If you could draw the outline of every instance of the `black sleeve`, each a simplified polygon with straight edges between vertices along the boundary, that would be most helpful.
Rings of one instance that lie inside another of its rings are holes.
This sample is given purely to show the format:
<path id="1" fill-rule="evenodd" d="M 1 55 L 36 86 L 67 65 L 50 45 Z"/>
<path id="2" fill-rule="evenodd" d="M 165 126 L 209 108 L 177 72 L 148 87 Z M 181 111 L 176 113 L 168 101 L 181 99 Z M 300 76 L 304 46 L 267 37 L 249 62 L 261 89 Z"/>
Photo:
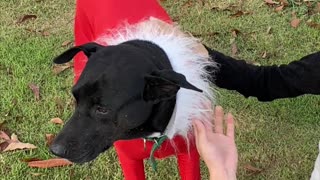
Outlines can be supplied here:
<path id="1" fill-rule="evenodd" d="M 315 53 L 304 57 L 297 61 L 294 61 L 287 65 L 259 66 L 248 64 L 243 60 L 237 60 L 221 53 L 207 48 L 212 59 L 218 63 L 219 69 L 218 71 L 211 75 L 215 77 L 215 82 L 218 87 L 237 91 L 246 97 L 252 96 L 257 97 L 259 101 L 271 101 L 275 99 L 294 97 L 305 94 L 320 94 L 320 52 Z"/>

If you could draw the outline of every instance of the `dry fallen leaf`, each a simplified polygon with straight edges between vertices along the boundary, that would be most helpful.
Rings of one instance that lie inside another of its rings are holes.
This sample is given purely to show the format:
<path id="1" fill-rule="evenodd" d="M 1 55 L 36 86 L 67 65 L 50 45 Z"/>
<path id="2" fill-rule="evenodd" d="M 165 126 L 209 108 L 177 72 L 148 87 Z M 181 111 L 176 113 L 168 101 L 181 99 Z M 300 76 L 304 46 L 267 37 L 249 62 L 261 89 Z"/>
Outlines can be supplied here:
<path id="1" fill-rule="evenodd" d="M 30 82 L 29 87 L 32 91 L 36 100 L 39 101 L 40 99 L 40 93 L 39 86 L 35 85 L 37 84 L 31 83 Z"/>
<path id="2" fill-rule="evenodd" d="M 10 139 L 10 138 L 4 131 L 0 131 L 0 139 L 2 139 L 6 141 L 9 141 Z"/>
<path id="3" fill-rule="evenodd" d="M 190 0 L 188 1 L 182 5 L 182 9 L 191 7 L 192 6 L 193 6 L 192 0 L 191 2 Z"/>
<path id="4" fill-rule="evenodd" d="M 28 166 L 30 167 L 39 168 L 49 168 L 65 166 L 69 166 L 73 164 L 73 163 L 67 160 L 68 159 L 57 158 L 53 158 L 55 159 L 51 159 L 39 161 L 34 161 L 28 162 Z"/>
<path id="5" fill-rule="evenodd" d="M 9 144 L 7 141 L 3 141 L 5 142 L 1 142 L 0 145 L 0 152 L 1 152 L 5 149 L 6 149 Z"/>
<path id="6" fill-rule="evenodd" d="M 67 40 L 65 41 L 60 45 L 63 47 L 65 47 L 71 44 L 73 42 L 69 40 Z"/>
<path id="7" fill-rule="evenodd" d="M 265 0 L 265 3 L 269 5 L 271 5 L 278 4 L 278 3 L 272 0 Z"/>
<path id="8" fill-rule="evenodd" d="M 291 23 L 290 23 L 293 28 L 297 28 L 299 25 L 301 20 L 297 18 L 296 13 L 294 10 L 291 14 L 292 14 L 292 18 Z"/>
<path id="9" fill-rule="evenodd" d="M 282 5 L 276 8 L 275 9 L 276 12 L 282 11 L 284 7 L 284 5 Z"/>
<path id="10" fill-rule="evenodd" d="M 290 23 L 293 28 L 297 28 L 299 25 L 301 20 L 297 18 L 293 18 L 295 19 L 292 19 L 291 23 Z"/>
<path id="11" fill-rule="evenodd" d="M 62 65 L 56 65 L 58 64 L 53 65 L 53 70 L 52 70 L 55 75 L 57 75 L 69 68 L 73 67 L 73 62 L 71 61 Z"/>
<path id="12" fill-rule="evenodd" d="M 247 15 L 252 13 L 250 12 L 238 11 L 235 13 L 230 15 L 230 17 L 239 17 L 243 15 Z"/>
<path id="13" fill-rule="evenodd" d="M 231 44 L 231 53 L 233 57 L 236 56 L 237 52 L 238 54 L 238 49 L 235 42 Z"/>
<path id="14" fill-rule="evenodd" d="M 46 139 L 46 143 L 48 147 L 49 146 L 51 145 L 53 140 L 55 137 L 55 135 L 53 134 L 47 134 L 45 135 Z"/>
<path id="15" fill-rule="evenodd" d="M 28 143 L 23 143 L 19 141 L 17 136 L 14 134 L 11 135 L 11 138 L 8 139 L 8 135 L 5 132 L 1 131 L 0 130 L 1 136 L 1 138 L 7 140 L 4 143 L 9 143 L 4 145 L 3 144 L 2 142 L 1 145 L 2 143 L 0 150 L 1 148 L 1 152 L 11 151 L 15 150 L 26 149 L 33 149 L 38 148 L 32 144 Z M 7 147 L 2 147 L 5 146 Z"/>
<path id="16" fill-rule="evenodd" d="M 28 15 L 23 15 L 22 18 L 21 16 L 17 22 L 19 24 L 24 22 L 28 20 L 35 19 L 37 18 L 37 16 L 32 14 Z"/>
<path id="17" fill-rule="evenodd" d="M 59 118 L 54 118 L 49 121 L 55 124 L 63 124 L 64 123 L 63 120 L 62 120 Z"/>
<path id="18" fill-rule="evenodd" d="M 286 0 L 279 0 L 281 5 L 285 6 L 286 8 L 289 4 L 287 0 Z"/>
<path id="19" fill-rule="evenodd" d="M 318 24 L 314 22 L 311 21 L 306 23 L 309 27 L 313 28 L 318 29 L 320 30 L 320 24 Z"/>
<path id="20" fill-rule="evenodd" d="M 50 34 L 50 32 L 46 31 L 41 31 L 41 34 L 44 36 L 49 36 Z"/>
<path id="21" fill-rule="evenodd" d="M 256 174 L 257 173 L 263 172 L 262 171 L 263 169 L 258 168 L 251 166 L 253 165 L 248 164 L 244 166 L 245 170 L 249 171 Z"/>
<path id="22" fill-rule="evenodd" d="M 267 52 L 265 51 L 263 52 L 261 57 L 264 58 L 268 57 L 267 56 Z"/>
<path id="23" fill-rule="evenodd" d="M 237 37 L 238 35 L 239 33 L 240 35 L 241 31 L 237 29 L 232 29 L 231 32 L 233 37 Z"/>

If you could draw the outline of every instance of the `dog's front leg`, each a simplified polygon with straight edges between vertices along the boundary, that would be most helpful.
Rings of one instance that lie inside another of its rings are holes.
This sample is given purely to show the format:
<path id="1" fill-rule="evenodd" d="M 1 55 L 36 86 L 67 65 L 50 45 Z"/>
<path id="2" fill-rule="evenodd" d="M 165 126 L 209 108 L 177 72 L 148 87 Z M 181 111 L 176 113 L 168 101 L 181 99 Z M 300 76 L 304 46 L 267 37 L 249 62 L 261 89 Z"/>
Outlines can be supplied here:
<path id="1" fill-rule="evenodd" d="M 124 178 L 126 180 L 145 180 L 145 176 L 143 160 L 138 160 L 127 158 L 123 156 L 118 156 L 122 170 L 123 170 Z"/>
<path id="2" fill-rule="evenodd" d="M 118 156 L 119 160 L 125 180 L 143 180 L 147 179 L 145 178 L 144 169 L 143 160 L 141 160 L 133 159 L 127 156 L 118 153 Z"/>
<path id="3" fill-rule="evenodd" d="M 179 171 L 181 179 L 182 180 L 199 180 L 201 179 L 200 170 L 200 158 L 198 153 L 197 150 L 192 148 L 189 153 L 181 153 L 177 155 Z"/>
<path id="4" fill-rule="evenodd" d="M 114 143 L 114 144 L 118 157 L 124 176 L 124 180 L 146 180 L 145 176 L 144 165 L 143 159 L 147 157 L 148 156 L 143 153 L 144 152 L 143 145 L 143 140 L 141 139 L 137 139 L 133 140 L 121 140 Z"/>

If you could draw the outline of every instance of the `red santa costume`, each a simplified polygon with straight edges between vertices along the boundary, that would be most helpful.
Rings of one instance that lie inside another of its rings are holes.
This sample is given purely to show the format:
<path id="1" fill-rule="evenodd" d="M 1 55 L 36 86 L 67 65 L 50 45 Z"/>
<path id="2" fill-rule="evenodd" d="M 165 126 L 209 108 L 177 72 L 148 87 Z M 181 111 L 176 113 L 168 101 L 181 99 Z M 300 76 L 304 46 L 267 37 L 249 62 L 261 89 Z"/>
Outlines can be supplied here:
<path id="1" fill-rule="evenodd" d="M 158 0 L 77 0 L 77 4 L 74 30 L 75 36 L 75 46 L 94 41 L 106 45 L 111 45 L 120 43 L 127 40 L 138 39 L 149 40 L 160 46 L 167 53 L 174 70 L 179 71 L 185 75 L 184 71 L 189 68 L 181 69 L 179 64 L 174 64 L 181 59 L 193 57 L 197 62 L 188 62 L 191 66 L 202 66 L 205 64 L 198 62 L 208 58 L 190 53 L 188 47 L 192 45 L 196 40 L 180 34 L 176 36 L 177 28 L 172 25 L 173 29 L 162 33 L 154 20 L 150 20 L 151 17 L 167 23 L 172 24 L 172 21 L 164 9 L 159 5 Z M 195 102 L 188 95 L 188 93 L 195 93 L 180 89 L 177 98 L 177 103 L 181 103 L 181 105 L 176 105 L 172 119 L 188 119 L 188 123 L 170 120 L 169 126 L 174 127 L 166 130 L 165 134 L 169 137 L 153 155 L 157 158 L 163 158 L 173 155 L 177 156 L 181 179 L 186 180 L 195 180 L 200 179 L 199 155 L 197 151 L 192 137 L 188 135 L 190 128 L 190 117 L 192 106 Z M 132 140 L 121 140 L 114 143 L 124 175 L 125 179 L 130 180 L 141 180 L 145 179 L 144 166 L 143 160 L 149 158 L 154 142 L 150 141 L 145 141 L 141 138 Z M 79 53 L 74 60 L 75 83 L 77 81 L 86 63 L 87 59 L 83 53 Z M 196 72 L 186 78 L 197 87 L 205 91 L 210 88 L 207 82 L 198 82 L 196 77 L 193 81 L 192 79 L 195 73 L 198 78 L 203 74 Z M 190 113 L 179 112 L 178 106 L 186 106 Z M 187 48 L 183 49 L 175 48 L 173 53 L 172 46 L 180 46 L 181 40 Z M 117 27 L 124 27 L 123 24 L 127 24 L 121 31 Z M 203 96 L 204 101 L 211 100 L 214 98 L 208 99 Z M 166 42 L 171 42 L 171 45 L 167 46 Z M 193 96 L 199 96 L 199 94 L 193 94 Z M 187 104 L 191 104 L 189 110 Z M 176 57 L 177 52 L 181 53 Z M 195 113 L 202 113 L 200 110 Z M 152 31 L 151 35 L 147 34 Z M 169 36 L 163 34 L 168 33 Z M 177 41 L 176 37 L 180 37 Z M 208 107 L 205 109 L 212 109 Z"/>

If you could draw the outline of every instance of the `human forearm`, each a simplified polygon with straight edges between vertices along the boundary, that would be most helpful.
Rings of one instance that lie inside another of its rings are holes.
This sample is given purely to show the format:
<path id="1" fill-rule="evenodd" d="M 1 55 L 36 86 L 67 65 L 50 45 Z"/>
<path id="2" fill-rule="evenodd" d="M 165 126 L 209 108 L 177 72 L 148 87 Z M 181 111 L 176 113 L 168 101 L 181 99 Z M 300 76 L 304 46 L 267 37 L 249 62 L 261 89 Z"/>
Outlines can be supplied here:
<path id="1" fill-rule="evenodd" d="M 216 168 L 212 169 L 209 169 L 210 179 L 211 180 L 236 180 L 236 172 L 232 172 L 227 170 L 228 169 L 220 168 Z"/>
<path id="2" fill-rule="evenodd" d="M 315 53 L 304 57 L 297 61 L 294 61 L 287 65 L 275 66 L 277 65 L 269 66 L 257 66 L 246 63 L 244 60 L 237 60 L 231 57 L 226 56 L 223 54 L 209 48 L 207 48 L 211 57 L 219 64 L 219 70 L 211 75 L 215 77 L 215 82 L 218 87 L 237 91 L 246 97 L 252 96 L 256 97 L 261 101 L 271 101 L 275 99 L 294 97 L 305 94 L 320 94 L 320 75 L 319 71 L 320 67 L 320 52 Z"/>

